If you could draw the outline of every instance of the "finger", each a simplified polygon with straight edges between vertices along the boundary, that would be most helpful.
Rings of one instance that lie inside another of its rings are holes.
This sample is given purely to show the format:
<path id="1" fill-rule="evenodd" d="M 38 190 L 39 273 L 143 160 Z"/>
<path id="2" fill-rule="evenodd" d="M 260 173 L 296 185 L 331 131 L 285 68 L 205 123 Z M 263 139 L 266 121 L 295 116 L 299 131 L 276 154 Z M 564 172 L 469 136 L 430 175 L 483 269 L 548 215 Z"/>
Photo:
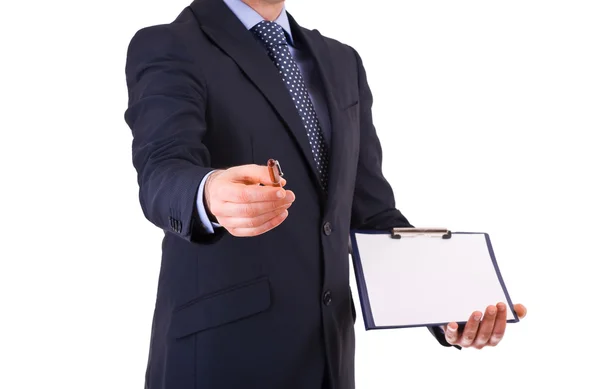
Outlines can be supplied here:
<path id="1" fill-rule="evenodd" d="M 269 172 L 268 167 L 254 164 L 248 164 L 250 165 L 245 165 L 233 167 L 226 170 L 226 178 L 232 182 L 249 185 L 258 184 L 262 184 L 266 186 L 271 186 L 272 183 Z"/>
<path id="2" fill-rule="evenodd" d="M 515 304 L 514 307 L 514 309 L 517 315 L 520 319 L 524 318 L 527 314 L 527 310 L 525 306 L 521 304 Z"/>
<path id="3" fill-rule="evenodd" d="M 507 313 L 507 309 L 505 303 L 499 303 L 496 305 L 497 313 L 495 323 L 492 332 L 488 345 L 492 346 L 496 346 L 502 339 L 504 335 L 506 327 Z"/>
<path id="4" fill-rule="evenodd" d="M 287 204 L 286 206 L 279 209 L 272 210 L 269 212 L 253 217 L 248 218 L 242 217 L 220 217 L 219 222 L 222 226 L 228 229 L 235 228 L 237 229 L 242 228 L 256 228 L 261 226 L 270 220 L 278 216 L 288 209 L 291 204 Z"/>
<path id="5" fill-rule="evenodd" d="M 477 347 L 482 347 L 486 345 L 490 339 L 495 324 L 497 313 L 497 309 L 495 305 L 489 305 L 486 310 L 483 319 L 480 324 L 476 338 L 473 344 Z"/>
<path id="6" fill-rule="evenodd" d="M 285 179 L 281 178 L 280 179 L 280 184 L 277 184 L 269 183 L 269 186 L 280 187 L 280 186 L 283 187 L 287 184 L 287 181 Z M 262 185 L 261 183 L 260 185 Z"/>
<path id="7" fill-rule="evenodd" d="M 277 210 L 282 210 L 290 206 L 295 199 L 294 193 L 290 191 L 286 191 L 286 198 L 274 201 L 269 201 L 245 203 L 224 202 L 213 205 L 213 214 L 218 217 L 252 218 Z"/>
<path id="8" fill-rule="evenodd" d="M 265 223 L 260 226 L 253 228 L 233 228 L 228 230 L 233 236 L 242 237 L 251 237 L 260 235 L 265 233 L 277 227 L 286 219 L 288 215 L 288 211 L 286 210 L 279 215 L 271 219 Z"/>
<path id="9" fill-rule="evenodd" d="M 280 186 L 283 187 L 287 184 L 287 181 L 283 178 L 280 179 L 280 184 L 281 184 Z M 280 185 L 274 185 L 274 186 L 278 186 Z M 270 186 L 271 185 L 273 185 L 271 182 Z"/>
<path id="10" fill-rule="evenodd" d="M 242 203 L 241 204 L 257 202 L 275 201 L 284 199 L 287 195 L 286 190 L 280 187 L 238 184 L 231 183 L 219 186 L 215 194 L 218 199 L 224 202 Z"/>
<path id="11" fill-rule="evenodd" d="M 458 335 L 458 324 L 455 322 L 451 322 L 453 323 L 449 323 L 445 328 L 445 332 L 444 330 L 446 340 L 449 344 L 454 345 L 458 343 L 459 336 Z"/>
<path id="12" fill-rule="evenodd" d="M 481 319 L 482 313 L 476 310 L 471 316 L 467 322 L 461 336 L 460 335 L 459 344 L 464 347 L 470 347 L 473 343 L 476 337 Z"/>

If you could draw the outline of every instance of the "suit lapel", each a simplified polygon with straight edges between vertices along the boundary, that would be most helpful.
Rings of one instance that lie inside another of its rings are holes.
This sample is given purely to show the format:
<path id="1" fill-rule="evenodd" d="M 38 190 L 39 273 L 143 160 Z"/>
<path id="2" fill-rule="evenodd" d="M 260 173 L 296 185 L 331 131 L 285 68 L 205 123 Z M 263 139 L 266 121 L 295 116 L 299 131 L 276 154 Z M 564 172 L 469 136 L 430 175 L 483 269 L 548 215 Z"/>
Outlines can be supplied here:
<path id="1" fill-rule="evenodd" d="M 340 174 L 344 168 L 344 159 L 343 161 L 344 148 L 341 123 L 341 113 L 335 93 L 336 75 L 334 71 L 334 63 L 330 52 L 322 35 L 316 30 L 311 31 L 301 28 L 297 23 L 292 16 L 288 14 L 294 39 L 308 49 L 318 69 L 324 93 L 326 97 L 331 123 L 331 140 L 329 150 L 328 194 L 327 199 L 329 203 L 333 202 L 337 198 L 336 191 L 339 185 Z"/>
<path id="2" fill-rule="evenodd" d="M 286 125 L 295 139 L 312 173 L 314 183 L 320 191 L 319 177 L 306 132 L 302 121 L 287 90 L 284 85 L 276 68 L 261 45 L 221 0 L 195 0 L 190 7 L 198 20 L 202 29 L 210 39 L 235 61 L 240 68 L 263 94 Z"/>

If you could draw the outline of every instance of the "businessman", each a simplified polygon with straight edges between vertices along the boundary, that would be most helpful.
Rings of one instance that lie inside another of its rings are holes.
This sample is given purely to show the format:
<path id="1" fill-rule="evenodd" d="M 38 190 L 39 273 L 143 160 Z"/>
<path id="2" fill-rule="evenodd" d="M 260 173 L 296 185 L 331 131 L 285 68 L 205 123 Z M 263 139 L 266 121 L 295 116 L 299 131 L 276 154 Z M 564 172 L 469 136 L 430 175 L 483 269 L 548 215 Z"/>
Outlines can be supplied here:
<path id="1" fill-rule="evenodd" d="M 140 204 L 147 219 L 165 231 L 162 260 L 146 378 L 146 389 L 210 388 L 215 389 L 279 388 L 288 389 L 346 389 L 354 387 L 354 325 L 356 314 L 349 285 L 348 240 L 350 228 L 383 229 L 412 226 L 395 205 L 393 191 L 381 172 L 382 151 L 371 117 L 372 98 L 361 59 L 351 47 L 322 36 L 317 30 L 303 29 L 284 9 L 284 0 L 196 0 L 171 23 L 138 30 L 129 45 L 126 67 L 129 103 L 125 118 L 133 133 L 133 162 L 138 174 Z M 443 328 L 429 328 L 443 346 L 480 348 L 498 344 L 505 332 L 507 307 L 497 303 L 473 314 L 463 329 L 452 323 Z M 272 186 L 266 163 L 271 157 L 280 161 L 284 174 L 283 187 Z M 525 307 L 516 305 L 517 314 L 524 317 Z"/>

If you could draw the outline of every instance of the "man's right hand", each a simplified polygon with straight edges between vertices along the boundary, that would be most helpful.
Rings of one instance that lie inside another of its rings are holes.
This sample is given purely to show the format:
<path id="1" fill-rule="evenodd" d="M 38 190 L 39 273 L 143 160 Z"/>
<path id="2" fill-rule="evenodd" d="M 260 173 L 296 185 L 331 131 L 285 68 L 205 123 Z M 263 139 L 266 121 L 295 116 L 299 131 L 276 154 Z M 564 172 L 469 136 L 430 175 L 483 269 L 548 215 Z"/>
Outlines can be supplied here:
<path id="1" fill-rule="evenodd" d="M 206 182 L 204 192 L 204 200 L 207 212 L 213 216 L 219 224 L 234 236 L 243 237 L 248 237 L 260 235 L 280 225 L 288 216 L 288 209 L 296 198 L 292 191 L 273 186 L 266 166 L 253 165 L 244 165 L 216 171 L 209 176 Z M 286 182 L 283 178 L 281 182 L 284 187 Z"/>

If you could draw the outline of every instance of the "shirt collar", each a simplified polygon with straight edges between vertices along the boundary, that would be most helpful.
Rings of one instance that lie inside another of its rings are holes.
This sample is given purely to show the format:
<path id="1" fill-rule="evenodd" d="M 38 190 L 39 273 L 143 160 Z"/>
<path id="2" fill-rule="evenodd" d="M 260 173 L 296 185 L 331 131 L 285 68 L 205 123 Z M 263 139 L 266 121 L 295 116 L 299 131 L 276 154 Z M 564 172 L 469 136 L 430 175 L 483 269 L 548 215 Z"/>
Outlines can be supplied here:
<path id="1" fill-rule="evenodd" d="M 248 30 L 265 19 L 259 15 L 256 11 L 246 4 L 241 0 L 223 0 L 224 2 Z M 291 31 L 289 20 L 284 6 L 278 18 L 274 21 L 282 27 L 287 34 L 291 44 L 294 43 Z"/>

